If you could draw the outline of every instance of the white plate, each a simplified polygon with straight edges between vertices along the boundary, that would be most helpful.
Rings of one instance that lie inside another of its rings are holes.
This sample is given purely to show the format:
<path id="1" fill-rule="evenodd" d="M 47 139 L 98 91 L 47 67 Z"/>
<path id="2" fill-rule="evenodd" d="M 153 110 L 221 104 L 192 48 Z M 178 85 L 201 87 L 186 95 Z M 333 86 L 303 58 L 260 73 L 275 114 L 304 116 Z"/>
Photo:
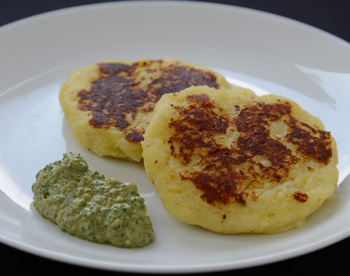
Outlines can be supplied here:
<path id="1" fill-rule="evenodd" d="M 276 16 L 247 9 L 221 5 L 185 2 L 120 2 L 85 6 L 57 11 L 33 17 L 10 24 L 0 29 L 0 58 L 1 62 L 0 103 L 0 240 L 4 243 L 27 252 L 69 263 L 90 267 L 133 272 L 200 272 L 239 268 L 269 263 L 307 253 L 331 244 L 350 235 L 350 178 L 350 130 L 346 125 L 350 116 L 350 46 L 344 41 L 311 27 Z M 83 66 L 105 59 L 123 59 L 156 58 L 167 56 L 208 66 L 224 74 L 233 85 L 250 87 L 259 93 L 275 93 L 291 98 L 322 119 L 338 142 L 340 179 L 336 195 L 309 218 L 304 228 L 276 235 L 219 235 L 175 221 L 164 210 L 152 186 L 146 177 L 142 165 L 99 157 L 81 148 L 72 136 L 71 130 L 60 108 L 57 97 L 61 83 L 70 72 Z M 43 219 L 33 210 L 31 186 L 35 179 L 36 172 L 48 163 L 62 158 L 62 154 L 67 151 L 80 152 L 94 170 L 99 170 L 109 177 L 114 177 L 123 181 L 134 181 L 145 198 L 149 213 L 154 226 L 156 241 L 143 249 L 123 249 L 80 240 L 62 232 L 54 225 Z"/>

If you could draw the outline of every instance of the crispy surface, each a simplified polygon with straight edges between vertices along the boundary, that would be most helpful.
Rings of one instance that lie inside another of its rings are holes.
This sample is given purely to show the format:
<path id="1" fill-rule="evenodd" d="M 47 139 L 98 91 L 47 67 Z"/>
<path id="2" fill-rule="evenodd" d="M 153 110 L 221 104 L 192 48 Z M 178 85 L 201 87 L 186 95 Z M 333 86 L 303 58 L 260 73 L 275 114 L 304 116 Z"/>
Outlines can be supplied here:
<path id="1" fill-rule="evenodd" d="M 329 132 L 325 131 L 321 121 L 304 110 L 291 100 L 273 95 L 259 97 L 249 90 L 236 88 L 220 91 L 206 87 L 199 86 L 186 89 L 179 93 L 164 95 L 156 105 L 153 116 L 144 136 L 143 147 L 143 155 L 147 176 L 154 184 L 159 196 L 168 212 L 176 218 L 187 223 L 198 225 L 218 233 L 271 233 L 285 231 L 302 226 L 306 217 L 315 211 L 327 199 L 333 195 L 338 179 L 336 143 Z"/>
<path id="2" fill-rule="evenodd" d="M 72 73 L 62 85 L 59 97 L 62 108 L 72 128 L 75 137 L 84 147 L 101 156 L 109 156 L 125 158 L 135 161 L 141 161 L 142 155 L 142 148 L 140 143 L 143 139 L 143 135 L 151 117 L 155 104 L 163 94 L 179 91 L 193 85 L 205 85 L 216 88 L 231 88 L 230 84 L 220 75 L 206 68 L 197 65 L 167 58 L 156 60 L 139 60 L 134 62 L 126 61 L 106 61 L 88 66 Z"/>

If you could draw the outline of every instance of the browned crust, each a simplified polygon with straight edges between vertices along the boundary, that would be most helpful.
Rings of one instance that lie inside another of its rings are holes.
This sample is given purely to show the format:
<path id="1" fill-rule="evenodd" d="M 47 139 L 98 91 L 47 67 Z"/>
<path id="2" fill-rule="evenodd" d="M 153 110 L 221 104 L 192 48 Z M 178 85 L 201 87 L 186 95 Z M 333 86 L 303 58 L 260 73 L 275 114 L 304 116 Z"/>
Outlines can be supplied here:
<path id="1" fill-rule="evenodd" d="M 331 137 L 329 132 L 313 128 L 307 124 L 296 119 L 292 114 L 292 105 L 287 101 L 279 101 L 274 103 L 252 102 L 233 107 L 236 115 L 232 117 L 225 113 L 205 94 L 186 96 L 187 105 L 173 106 L 181 116 L 177 119 L 172 119 L 167 125 L 174 131 L 168 141 L 172 156 L 178 159 L 181 164 L 185 166 L 199 156 L 199 169 L 190 169 L 180 175 L 181 179 L 191 181 L 202 193 L 201 198 L 210 204 L 228 204 L 234 202 L 244 205 L 246 204 L 245 198 L 249 196 L 254 200 L 258 200 L 256 193 L 249 194 L 245 192 L 247 186 L 252 185 L 256 187 L 262 187 L 266 182 L 279 184 L 287 179 L 292 166 L 299 162 L 310 158 L 321 164 L 327 165 L 332 158 Z M 287 134 L 284 139 L 270 136 L 269 126 L 273 123 L 282 120 L 287 126 Z M 238 132 L 238 138 L 234 140 L 230 146 L 225 146 L 214 140 L 217 134 L 228 134 L 228 130 Z M 308 198 L 306 194 L 299 192 L 294 194 L 293 198 L 299 202 L 305 202 Z M 286 146 L 286 141 L 296 146 L 296 154 Z M 261 163 L 259 157 L 263 157 L 268 163 Z"/>
<path id="2" fill-rule="evenodd" d="M 82 90 L 77 93 L 79 98 L 78 107 L 81 110 L 88 111 L 93 115 L 89 122 L 94 128 L 108 128 L 112 126 L 127 133 L 125 137 L 129 142 L 138 143 L 143 140 L 144 129 L 137 129 L 127 130 L 131 123 L 135 118 L 138 112 L 148 113 L 153 111 L 155 104 L 160 98 L 164 94 L 180 91 L 193 85 L 206 85 L 211 87 L 218 88 L 217 78 L 215 74 L 209 71 L 194 68 L 179 62 L 175 62 L 168 66 L 162 66 L 163 60 L 159 59 L 146 62 L 141 61 L 130 64 L 118 63 L 102 63 L 98 64 L 100 73 L 98 79 L 92 82 L 90 90 Z M 142 80 L 136 80 L 136 70 L 140 68 L 146 71 L 152 76 L 153 72 L 155 73 L 147 87 L 142 84 Z"/>

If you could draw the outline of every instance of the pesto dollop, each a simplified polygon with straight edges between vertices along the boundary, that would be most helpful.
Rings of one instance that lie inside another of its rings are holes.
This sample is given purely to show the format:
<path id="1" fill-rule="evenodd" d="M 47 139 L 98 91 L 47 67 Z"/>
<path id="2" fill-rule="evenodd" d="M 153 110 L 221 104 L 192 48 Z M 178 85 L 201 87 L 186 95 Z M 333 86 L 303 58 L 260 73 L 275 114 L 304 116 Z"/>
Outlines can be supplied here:
<path id="1" fill-rule="evenodd" d="M 155 237 L 150 219 L 147 215 L 144 200 L 139 194 L 136 184 L 130 183 L 123 183 L 111 178 L 107 178 L 99 172 L 89 170 L 88 165 L 80 154 L 64 153 L 63 159 L 49 164 L 37 173 L 35 182 L 32 186 L 34 197 L 33 203 L 38 212 L 45 218 L 59 226 L 61 230 L 83 239 L 99 243 L 109 243 L 115 246 L 132 248 L 145 246 L 152 242 Z"/>

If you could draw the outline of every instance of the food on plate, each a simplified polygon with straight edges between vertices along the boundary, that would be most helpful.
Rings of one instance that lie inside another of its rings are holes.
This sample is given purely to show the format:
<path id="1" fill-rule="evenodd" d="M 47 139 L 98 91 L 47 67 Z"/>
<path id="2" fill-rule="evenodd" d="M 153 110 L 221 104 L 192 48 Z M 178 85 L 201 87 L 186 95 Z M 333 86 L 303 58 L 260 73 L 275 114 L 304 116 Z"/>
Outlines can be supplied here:
<path id="1" fill-rule="evenodd" d="M 258 96 L 250 90 L 241 88 L 219 90 L 204 86 L 189 87 L 181 92 L 164 95 L 157 103 L 142 143 L 144 164 L 148 178 L 153 182 L 159 196 L 170 215 L 183 222 L 200 226 L 215 232 L 228 234 L 241 233 L 277 233 L 301 227 L 307 217 L 317 209 L 335 193 L 338 177 L 337 164 L 338 160 L 336 144 L 330 132 L 326 131 L 321 121 L 290 100 L 276 95 Z"/>
<path id="2" fill-rule="evenodd" d="M 132 183 L 122 183 L 114 179 L 108 178 L 96 171 L 90 171 L 88 165 L 80 154 L 65 153 L 62 160 L 56 161 L 47 165 L 37 173 L 35 183 L 31 186 L 34 194 L 34 206 L 43 217 L 58 225 L 62 231 L 86 240 L 99 243 L 107 243 L 119 247 L 133 248 L 146 246 L 154 240 L 154 234 L 151 222 L 146 210 L 144 199 L 140 196 L 136 185 Z"/>
<path id="3" fill-rule="evenodd" d="M 144 59 L 133 62 L 108 60 L 79 69 L 70 74 L 61 87 L 59 98 L 63 111 L 71 126 L 74 136 L 82 146 L 101 156 L 109 156 L 129 159 L 138 162 L 142 160 L 142 150 L 141 143 L 146 128 L 152 115 L 155 104 L 163 94 L 177 92 L 194 85 L 204 85 L 216 88 L 227 88 L 231 87 L 224 77 L 213 71 L 198 65 L 169 58 L 156 59 L 158 60 Z"/>

